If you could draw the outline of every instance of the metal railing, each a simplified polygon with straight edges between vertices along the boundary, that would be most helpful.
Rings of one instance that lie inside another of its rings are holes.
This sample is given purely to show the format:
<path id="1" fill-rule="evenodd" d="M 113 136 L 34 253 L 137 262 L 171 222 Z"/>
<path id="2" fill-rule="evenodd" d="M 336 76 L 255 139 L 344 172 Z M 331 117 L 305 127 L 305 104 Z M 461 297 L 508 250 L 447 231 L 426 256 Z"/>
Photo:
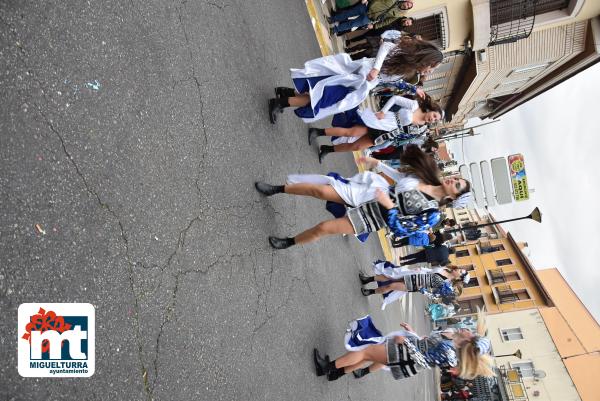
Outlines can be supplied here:
<path id="1" fill-rule="evenodd" d="M 503 365 L 498 368 L 500 374 L 501 382 L 503 389 L 509 401 L 525 401 L 529 400 L 526 392 L 526 388 L 522 378 L 522 376 L 518 369 L 507 368 Z"/>
<path id="2" fill-rule="evenodd" d="M 511 303 L 512 303 L 520 300 L 517 294 L 512 290 L 510 286 L 506 285 L 507 286 L 500 286 L 496 287 L 496 290 L 498 294 L 500 304 Z"/>
<path id="3" fill-rule="evenodd" d="M 493 46 L 502 44 L 515 42 L 521 39 L 527 38 L 531 33 L 535 23 L 536 7 L 539 0 L 490 0 L 490 22 L 491 34 L 488 46 Z"/>
<path id="4" fill-rule="evenodd" d="M 506 282 L 506 280 L 504 272 L 500 269 L 492 269 L 494 270 L 489 270 L 490 276 L 492 283 L 493 284 L 502 283 Z"/>

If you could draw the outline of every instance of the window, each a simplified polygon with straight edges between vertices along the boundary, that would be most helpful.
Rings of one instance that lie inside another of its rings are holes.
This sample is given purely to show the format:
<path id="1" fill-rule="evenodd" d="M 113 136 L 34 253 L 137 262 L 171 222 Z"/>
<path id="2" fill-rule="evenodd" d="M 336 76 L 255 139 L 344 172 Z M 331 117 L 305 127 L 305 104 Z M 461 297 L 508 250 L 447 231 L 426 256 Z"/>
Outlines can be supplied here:
<path id="1" fill-rule="evenodd" d="M 457 315 L 472 314 L 477 313 L 477 307 L 482 308 L 486 305 L 485 304 L 482 296 L 477 296 L 477 297 L 466 299 L 460 299 L 458 303 L 459 303 L 461 309 Z"/>
<path id="2" fill-rule="evenodd" d="M 534 377 L 534 366 L 532 362 L 520 362 L 516 363 L 511 363 L 511 367 L 517 369 L 520 373 L 523 378 L 529 378 Z"/>
<path id="3" fill-rule="evenodd" d="M 513 281 L 517 281 L 521 280 L 521 279 L 517 271 L 512 271 L 510 272 L 504 272 L 504 277 L 506 282 Z"/>
<path id="4" fill-rule="evenodd" d="M 536 14 L 541 14 L 564 9 L 568 7 L 570 0 L 538 0 L 536 6 Z"/>
<path id="5" fill-rule="evenodd" d="M 423 39 L 434 43 L 443 49 L 445 49 L 447 45 L 446 32 L 444 15 L 443 11 L 425 16 L 415 16 L 416 20 L 411 27 L 402 27 L 407 32 L 421 35 Z"/>
<path id="6" fill-rule="evenodd" d="M 502 259 L 496 260 L 496 265 L 499 266 L 504 266 L 511 265 L 512 263 L 511 259 L 509 258 L 505 259 Z"/>
<path id="7" fill-rule="evenodd" d="M 469 250 L 468 249 L 464 249 L 462 250 L 457 250 L 455 254 L 457 258 L 458 257 L 465 257 L 470 256 Z"/>
<path id="8" fill-rule="evenodd" d="M 467 265 L 463 265 L 457 266 L 460 268 L 458 269 L 463 269 L 467 271 L 471 271 L 474 270 L 474 266 L 473 264 L 469 264 Z"/>
<path id="9" fill-rule="evenodd" d="M 474 287 L 479 286 L 478 278 L 476 277 L 471 277 L 469 282 L 463 287 L 467 288 L 470 287 Z"/>
<path id="10" fill-rule="evenodd" d="M 510 341 L 521 340 L 524 338 L 523 336 L 520 328 L 513 328 L 509 329 L 500 329 L 501 335 L 504 341 Z"/>

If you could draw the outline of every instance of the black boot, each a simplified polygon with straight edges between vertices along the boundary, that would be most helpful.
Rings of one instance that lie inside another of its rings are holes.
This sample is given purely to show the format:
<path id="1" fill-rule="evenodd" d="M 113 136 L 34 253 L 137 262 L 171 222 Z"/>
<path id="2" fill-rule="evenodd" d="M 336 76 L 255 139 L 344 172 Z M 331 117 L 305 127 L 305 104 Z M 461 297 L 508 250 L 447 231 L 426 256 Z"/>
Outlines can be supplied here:
<path id="1" fill-rule="evenodd" d="M 327 375 L 328 381 L 334 381 L 341 377 L 345 374 L 344 369 L 345 368 L 336 368 L 335 365 L 335 360 L 329 363 Z"/>
<path id="2" fill-rule="evenodd" d="M 367 276 L 360 272 L 359 274 L 359 278 L 361 282 L 364 285 L 372 282 L 376 279 L 375 278 L 374 276 Z"/>
<path id="3" fill-rule="evenodd" d="M 316 128 L 309 128 L 308 131 L 308 144 L 312 146 L 312 141 L 314 141 L 317 137 L 321 136 L 325 136 L 325 131 L 324 129 Z"/>
<path id="4" fill-rule="evenodd" d="M 281 97 L 279 98 L 271 98 L 268 103 L 269 109 L 269 116 L 271 124 L 275 124 L 277 120 L 278 114 L 283 113 L 284 108 L 289 107 L 288 97 Z"/>
<path id="5" fill-rule="evenodd" d="M 375 290 L 371 289 L 369 289 L 361 288 L 361 291 L 362 295 L 367 296 L 369 296 L 375 294 Z"/>
<path id="6" fill-rule="evenodd" d="M 358 369 L 352 372 L 355 378 L 358 379 L 363 377 L 370 373 L 369 367 L 364 368 Z"/>
<path id="7" fill-rule="evenodd" d="M 283 185 L 279 186 L 275 186 L 262 182 L 255 182 L 255 187 L 257 191 L 266 196 L 271 196 L 278 193 L 283 193 L 284 191 L 284 187 Z"/>
<path id="8" fill-rule="evenodd" d="M 322 358 L 319 353 L 316 347 L 313 351 L 313 358 L 315 366 L 317 376 L 321 376 L 325 375 L 329 373 L 329 368 L 330 360 L 328 355 L 325 356 L 325 358 Z"/>
<path id="9" fill-rule="evenodd" d="M 271 246 L 276 249 L 285 249 L 295 245 L 295 241 L 294 238 L 280 238 L 272 236 L 269 236 L 268 238 Z"/>
<path id="10" fill-rule="evenodd" d="M 318 157 L 319 159 L 319 163 L 322 163 L 323 158 L 329 153 L 335 152 L 334 147 L 330 145 L 323 145 L 319 147 L 319 152 Z"/>
<path id="11" fill-rule="evenodd" d="M 276 97 L 280 98 L 283 97 L 292 97 L 296 96 L 296 93 L 294 88 L 284 87 L 276 87 L 275 90 Z"/>

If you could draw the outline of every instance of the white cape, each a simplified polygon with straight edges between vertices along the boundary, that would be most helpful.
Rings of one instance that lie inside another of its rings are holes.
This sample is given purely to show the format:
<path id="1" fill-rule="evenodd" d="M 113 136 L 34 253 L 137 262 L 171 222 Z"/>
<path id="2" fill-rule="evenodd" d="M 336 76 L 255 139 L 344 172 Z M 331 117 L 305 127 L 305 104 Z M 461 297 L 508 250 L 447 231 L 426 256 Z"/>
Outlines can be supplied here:
<path id="1" fill-rule="evenodd" d="M 318 113 L 312 118 L 303 118 L 303 122 L 310 123 L 319 120 L 331 115 L 349 110 L 358 106 L 368 97 L 370 91 L 379 83 L 379 79 L 375 79 L 367 82 L 366 77 L 372 68 L 375 60 L 371 58 L 364 58 L 360 60 L 352 60 L 348 54 L 342 53 L 334 55 L 327 56 L 307 61 L 304 65 L 304 69 L 291 69 L 291 78 L 307 78 L 325 76 L 329 77 L 322 80 L 309 90 L 311 105 L 316 105 L 322 97 L 325 86 L 341 85 L 355 89 L 335 104 L 324 108 L 320 108 Z"/>

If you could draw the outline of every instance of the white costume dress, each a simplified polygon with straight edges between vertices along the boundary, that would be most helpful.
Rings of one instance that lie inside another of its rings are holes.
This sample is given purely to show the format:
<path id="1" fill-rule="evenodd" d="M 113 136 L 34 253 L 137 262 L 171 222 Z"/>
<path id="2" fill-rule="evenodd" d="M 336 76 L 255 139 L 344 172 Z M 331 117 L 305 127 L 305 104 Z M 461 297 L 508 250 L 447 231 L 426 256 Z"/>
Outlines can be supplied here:
<path id="1" fill-rule="evenodd" d="M 400 127 L 411 125 L 414 112 L 418 109 L 419 106 L 417 101 L 406 98 L 402 96 L 392 96 L 387 102 L 381 110 L 385 113 L 383 119 L 378 119 L 376 116 L 374 111 L 369 108 L 357 111 L 361 118 L 368 127 L 385 131 L 392 131 L 397 129 Z M 395 105 L 400 106 L 399 110 L 395 112 L 391 112 L 390 109 Z"/>
<path id="2" fill-rule="evenodd" d="M 309 183 L 325 185 L 331 185 L 338 194 L 347 205 L 352 207 L 356 207 L 375 199 L 377 188 L 387 193 L 390 186 L 389 182 L 383 177 L 376 173 L 366 171 L 343 180 L 326 175 L 312 174 L 294 174 L 287 177 L 287 184 L 304 183 Z M 420 181 L 415 176 L 402 173 L 382 163 L 378 163 L 378 169 L 396 182 L 396 188 L 398 192 L 402 192 L 416 189 Z"/>
<path id="3" fill-rule="evenodd" d="M 310 104 L 294 111 L 307 124 L 341 112 L 357 107 L 368 97 L 370 91 L 379 83 L 385 80 L 397 80 L 399 76 L 387 76 L 383 74 L 371 81 L 367 81 L 367 76 L 373 68 L 380 70 L 387 56 L 397 45 L 393 42 L 384 42 L 380 47 L 376 58 L 365 58 L 354 61 L 348 54 L 342 53 L 310 60 L 305 63 L 303 69 L 291 69 L 291 76 L 296 90 L 300 93 L 308 92 L 310 96 Z M 343 98 L 336 97 L 336 92 L 343 93 Z"/>

